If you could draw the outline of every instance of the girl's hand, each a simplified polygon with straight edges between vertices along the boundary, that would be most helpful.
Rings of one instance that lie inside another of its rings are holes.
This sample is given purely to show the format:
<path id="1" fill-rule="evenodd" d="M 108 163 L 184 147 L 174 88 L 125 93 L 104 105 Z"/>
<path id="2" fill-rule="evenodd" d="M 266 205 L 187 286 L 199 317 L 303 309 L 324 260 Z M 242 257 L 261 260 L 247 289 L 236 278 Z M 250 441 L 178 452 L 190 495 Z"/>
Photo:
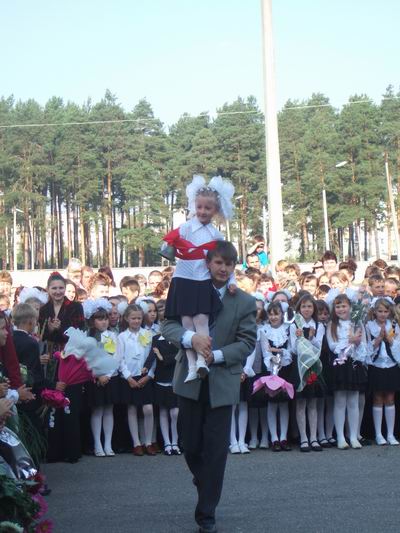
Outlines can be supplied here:
<path id="1" fill-rule="evenodd" d="M 49 363 L 50 359 L 50 355 L 48 354 L 44 354 L 40 356 L 40 361 L 42 365 L 47 365 Z"/>
<path id="2" fill-rule="evenodd" d="M 163 361 L 163 357 L 160 352 L 158 348 L 154 347 L 153 350 L 157 358 L 161 361 Z"/>
<path id="3" fill-rule="evenodd" d="M 361 330 L 357 330 L 353 336 L 350 336 L 350 340 L 349 338 L 351 344 L 359 345 L 361 342 L 362 338 L 362 334 Z"/>
<path id="4" fill-rule="evenodd" d="M 106 376 L 107 375 L 103 375 L 99 377 L 98 376 L 98 381 L 101 386 L 105 386 L 110 380 L 110 377 Z"/>
<path id="5" fill-rule="evenodd" d="M 240 380 L 242 384 L 247 378 L 247 377 L 246 373 L 242 372 L 241 375 L 241 377 Z"/>
<path id="6" fill-rule="evenodd" d="M 133 388 L 139 388 L 138 382 L 135 381 L 137 380 L 135 380 L 130 376 L 127 380 L 130 387 Z"/>
<path id="7" fill-rule="evenodd" d="M 237 285 L 233 284 L 229 284 L 228 286 L 228 290 L 231 295 L 235 295 L 235 294 L 237 290 Z"/>
<path id="8" fill-rule="evenodd" d="M 56 385 L 55 389 L 59 391 L 65 391 L 66 387 L 66 383 L 59 381 L 56 384 Z"/>
<path id="9" fill-rule="evenodd" d="M 279 362 L 279 357 L 275 355 L 271 357 L 271 362 L 275 364 L 278 364 Z"/>
<path id="10" fill-rule="evenodd" d="M 310 328 L 309 335 L 309 340 L 312 340 L 314 337 L 316 332 L 314 328 Z"/>
<path id="11" fill-rule="evenodd" d="M 303 330 L 301 329 L 296 329 L 296 336 L 299 337 L 303 336 Z"/>
<path id="12" fill-rule="evenodd" d="M 1 419 L 2 417 L 6 418 L 12 415 L 12 414 L 11 410 L 13 405 L 13 401 L 2 398 L 4 399 L 0 399 L 0 415 Z"/>
<path id="13" fill-rule="evenodd" d="M 143 376 L 144 376 L 148 374 L 148 369 L 144 367 L 143 369 L 142 367 L 141 374 Z"/>
<path id="14" fill-rule="evenodd" d="M 54 332 L 54 331 L 59 329 L 61 325 L 61 321 L 57 318 L 52 318 L 54 319 L 49 319 L 48 324 L 48 328 L 50 332 Z"/>

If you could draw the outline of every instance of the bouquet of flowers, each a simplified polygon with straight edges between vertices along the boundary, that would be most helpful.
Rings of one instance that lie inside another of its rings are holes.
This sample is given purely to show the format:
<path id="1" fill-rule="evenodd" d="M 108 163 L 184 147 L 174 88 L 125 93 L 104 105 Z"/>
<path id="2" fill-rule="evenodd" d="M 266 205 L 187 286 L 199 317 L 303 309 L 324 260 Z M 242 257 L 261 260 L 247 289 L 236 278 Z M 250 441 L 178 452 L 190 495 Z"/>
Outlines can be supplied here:
<path id="1" fill-rule="evenodd" d="M 65 413 L 69 415 L 69 410 L 70 400 L 66 397 L 62 391 L 55 390 L 49 389 L 43 389 L 41 393 L 41 397 L 44 403 L 43 407 L 41 409 L 41 416 L 44 417 L 47 413 L 49 409 L 51 409 L 49 423 L 49 427 L 54 427 L 54 417 L 56 409 L 64 409 Z"/>

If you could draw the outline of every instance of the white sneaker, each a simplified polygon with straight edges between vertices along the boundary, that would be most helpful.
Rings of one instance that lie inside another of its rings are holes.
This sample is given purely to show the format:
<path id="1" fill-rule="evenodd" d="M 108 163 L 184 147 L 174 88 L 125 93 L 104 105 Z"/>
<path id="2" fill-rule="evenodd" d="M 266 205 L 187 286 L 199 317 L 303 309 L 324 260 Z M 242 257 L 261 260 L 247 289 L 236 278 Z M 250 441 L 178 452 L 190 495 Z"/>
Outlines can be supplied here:
<path id="1" fill-rule="evenodd" d="M 236 443 L 237 444 L 230 445 L 229 448 L 231 454 L 237 454 L 241 453 L 240 449 L 238 444 Z"/>
<path id="2" fill-rule="evenodd" d="M 252 450 L 256 449 L 258 447 L 258 443 L 259 444 L 257 439 L 251 439 L 248 445 L 248 448 Z"/>
<path id="3" fill-rule="evenodd" d="M 194 380 L 198 379 L 197 371 L 196 367 L 190 367 L 188 373 L 188 374 L 184 382 L 187 383 Z"/>
<path id="4" fill-rule="evenodd" d="M 386 439 L 381 435 L 377 435 L 375 439 L 377 445 L 380 446 L 386 445 L 387 443 Z"/>
<path id="5" fill-rule="evenodd" d="M 347 440 L 341 441 L 338 440 L 337 443 L 337 448 L 343 450 L 348 449 L 349 447 L 348 443 L 345 441 Z"/>
<path id="6" fill-rule="evenodd" d="M 399 445 L 399 441 L 392 435 L 393 436 L 388 436 L 387 439 L 388 444 L 392 446 L 396 446 Z"/>
<path id="7" fill-rule="evenodd" d="M 353 449 L 361 449 L 362 447 L 361 443 L 357 440 L 359 439 L 355 439 L 350 441 L 350 444 Z"/>
<path id="8" fill-rule="evenodd" d="M 208 374 L 209 373 L 209 369 L 205 362 L 197 360 L 196 367 L 197 374 L 200 379 L 204 379 Z"/>
<path id="9" fill-rule="evenodd" d="M 106 456 L 108 457 L 112 457 L 115 456 L 115 452 L 111 449 L 105 449 L 104 451 Z"/>
<path id="10" fill-rule="evenodd" d="M 246 443 L 239 443 L 239 449 L 241 454 L 246 454 L 250 453 L 250 451 Z"/>
<path id="11" fill-rule="evenodd" d="M 269 444 L 268 440 L 261 440 L 260 445 L 259 444 L 260 449 L 267 449 L 269 448 Z"/>
<path id="12" fill-rule="evenodd" d="M 98 449 L 94 451 L 95 456 L 98 457 L 105 457 L 106 455 L 103 449 Z"/>

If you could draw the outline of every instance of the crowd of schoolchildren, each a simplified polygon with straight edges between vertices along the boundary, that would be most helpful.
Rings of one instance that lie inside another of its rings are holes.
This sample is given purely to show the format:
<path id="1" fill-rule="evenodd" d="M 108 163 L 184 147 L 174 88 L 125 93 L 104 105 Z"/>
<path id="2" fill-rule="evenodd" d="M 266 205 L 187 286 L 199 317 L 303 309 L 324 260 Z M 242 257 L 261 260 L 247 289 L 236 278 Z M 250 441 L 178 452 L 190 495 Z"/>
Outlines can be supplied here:
<path id="1" fill-rule="evenodd" d="M 148 275 L 124 276 L 117 287 L 108 266 L 95 271 L 72 259 L 65 275 L 55 272 L 50 275 L 46 287 L 13 287 L 11 276 L 7 271 L 0 272 L 0 425 L 15 416 L 15 406 L 19 415 L 27 417 L 47 443 L 46 460 L 76 463 L 85 452 L 100 457 L 111 457 L 120 452 L 132 452 L 134 456 L 153 455 L 162 452 L 168 456 L 181 454 L 178 426 L 178 403 L 172 385 L 177 347 L 167 341 L 160 330 L 174 267 L 153 271 Z M 307 271 L 301 273 L 298 265 L 279 260 L 273 273 L 269 269 L 263 239 L 258 237 L 240 269 L 234 271 L 238 287 L 254 296 L 257 308 L 257 347 L 243 363 L 240 404 L 233 406 L 230 449 L 232 454 L 245 454 L 257 448 L 288 452 L 297 443 L 301 452 L 320 451 L 334 446 L 340 449 L 360 448 L 374 439 L 377 445 L 399 445 L 395 435 L 395 396 L 400 387 L 400 334 L 398 304 L 400 300 L 400 269 L 379 259 L 367 268 L 362 283 L 354 284 L 357 266 L 354 261 L 338 262 L 334 253 L 328 252 Z M 91 369 L 85 358 L 66 357 L 64 351 L 69 339 L 68 328 L 84 330 L 103 354 L 115 360 L 114 370 L 104 373 Z M 70 401 L 68 408 L 55 410 L 46 417 L 40 416 L 41 391 L 46 388 L 61 391 Z M 274 391 L 260 390 L 254 394 L 254 385 L 261 377 L 277 375 L 286 386 Z"/>

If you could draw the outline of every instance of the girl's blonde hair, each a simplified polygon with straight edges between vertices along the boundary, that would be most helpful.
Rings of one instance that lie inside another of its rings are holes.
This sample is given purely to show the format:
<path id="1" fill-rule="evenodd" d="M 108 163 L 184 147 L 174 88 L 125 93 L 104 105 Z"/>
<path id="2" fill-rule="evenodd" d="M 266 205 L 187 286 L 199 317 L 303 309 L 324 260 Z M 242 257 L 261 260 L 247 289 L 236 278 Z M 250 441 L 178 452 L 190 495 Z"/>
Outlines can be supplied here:
<path id="1" fill-rule="evenodd" d="M 377 299 L 373 307 L 371 307 L 368 313 L 368 320 L 372 320 L 376 319 L 376 314 L 375 312 L 378 306 L 382 306 L 386 309 L 390 311 L 389 319 L 392 320 L 396 318 L 395 313 L 395 306 L 388 301 L 388 300 L 384 298 L 381 298 Z"/>

